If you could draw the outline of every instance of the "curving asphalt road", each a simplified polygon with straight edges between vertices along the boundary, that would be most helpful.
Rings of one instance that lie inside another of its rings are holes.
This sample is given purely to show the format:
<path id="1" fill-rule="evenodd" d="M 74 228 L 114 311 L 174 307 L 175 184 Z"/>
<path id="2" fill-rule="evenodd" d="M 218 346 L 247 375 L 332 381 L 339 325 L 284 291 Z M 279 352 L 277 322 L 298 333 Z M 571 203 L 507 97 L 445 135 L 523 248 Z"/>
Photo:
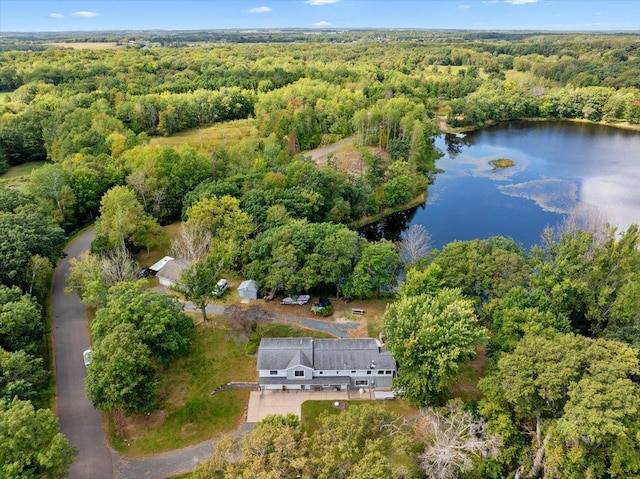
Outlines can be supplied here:
<path id="1" fill-rule="evenodd" d="M 83 363 L 82 352 L 90 347 L 86 308 L 76 294 L 64 294 L 64 286 L 69 270 L 69 261 L 89 248 L 95 232 L 93 228 L 84 232 L 71 242 L 66 249 L 67 256 L 59 262 L 54 279 L 51 307 L 57 395 L 57 412 L 62 433 L 80 451 L 69 471 L 68 479 L 159 479 L 192 471 L 198 462 L 209 457 L 216 444 L 210 440 L 181 449 L 141 459 L 127 458 L 110 449 L 105 442 L 101 415 L 87 398 L 84 388 L 86 369 Z M 346 322 L 339 325 L 332 325 L 325 322 L 283 314 L 273 314 L 280 321 L 325 331 L 339 337 L 346 337 L 348 329 L 358 327 L 357 323 Z M 207 312 L 224 315 L 225 306 L 213 304 L 207 307 Z M 243 424 L 236 433 L 241 434 L 252 428 L 252 424 Z M 186 309 L 196 309 L 192 303 L 186 303 Z"/>
<path id="2" fill-rule="evenodd" d="M 90 346 L 88 327 L 85 313 L 86 309 L 76 294 L 69 295 L 64 293 L 64 285 L 69 269 L 69 259 L 77 257 L 90 246 L 95 230 L 91 228 L 83 233 L 68 245 L 66 250 L 67 256 L 59 262 L 54 279 L 51 307 L 56 380 L 57 408 L 61 431 L 80 452 L 70 468 L 68 478 L 73 479 L 114 479 L 112 451 L 105 445 L 101 416 L 88 399 L 84 390 L 84 382 L 86 375 L 86 369 L 83 363 L 82 352 Z"/>

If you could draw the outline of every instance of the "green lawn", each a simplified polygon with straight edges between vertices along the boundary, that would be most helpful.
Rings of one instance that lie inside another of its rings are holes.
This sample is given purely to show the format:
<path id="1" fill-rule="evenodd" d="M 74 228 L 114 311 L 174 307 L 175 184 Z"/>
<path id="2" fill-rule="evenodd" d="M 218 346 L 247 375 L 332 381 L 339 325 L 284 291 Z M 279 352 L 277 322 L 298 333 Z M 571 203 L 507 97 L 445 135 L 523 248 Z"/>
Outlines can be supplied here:
<path id="1" fill-rule="evenodd" d="M 244 341 L 226 324 L 224 318 L 213 318 L 209 323 L 197 325 L 189 355 L 176 361 L 164 372 L 160 408 L 154 414 L 134 416 L 126 419 L 124 437 L 115 437 L 114 428 L 112 423 L 113 445 L 120 451 L 135 456 L 156 453 L 179 448 L 205 440 L 237 428 L 243 419 L 243 415 L 248 403 L 249 391 L 226 391 L 211 396 L 213 389 L 232 381 L 256 381 L 256 358 L 245 354 Z"/>
<path id="2" fill-rule="evenodd" d="M 32 170 L 40 167 L 46 163 L 43 161 L 39 161 L 37 162 L 29 162 L 15 166 L 11 166 L 7 172 L 0 176 L 0 186 L 21 189 L 26 185 L 29 180 L 29 176 Z"/>
<path id="3" fill-rule="evenodd" d="M 124 434 L 116 435 L 113 417 L 110 421 L 110 431 L 113 446 L 119 451 L 135 457 L 177 449 L 206 440 L 236 429 L 242 423 L 248 404 L 249 390 L 223 391 L 212 396 L 211 392 L 220 386 L 232 381 L 256 381 L 257 377 L 255 356 L 246 353 L 246 338 L 223 317 L 212 317 L 208 323 L 197 325 L 190 354 L 176 361 L 164 373 L 160 409 L 152 414 L 133 416 L 125 420 Z M 263 336 L 297 337 L 302 336 L 329 337 L 320 333 L 274 324 L 262 325 L 257 329 L 258 339 Z"/>

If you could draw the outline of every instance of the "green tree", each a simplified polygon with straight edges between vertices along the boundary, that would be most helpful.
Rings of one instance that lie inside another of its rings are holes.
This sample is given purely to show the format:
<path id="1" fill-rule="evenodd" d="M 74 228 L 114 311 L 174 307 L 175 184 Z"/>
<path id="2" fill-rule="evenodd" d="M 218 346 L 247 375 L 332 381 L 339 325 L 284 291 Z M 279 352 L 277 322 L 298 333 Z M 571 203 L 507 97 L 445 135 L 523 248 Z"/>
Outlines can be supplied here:
<path id="1" fill-rule="evenodd" d="M 167 364 L 177 356 L 186 352 L 189 346 L 194 327 L 192 320 L 182 312 L 184 306 L 174 298 L 161 293 L 145 290 L 143 282 L 122 282 L 112 286 L 109 290 L 105 306 L 96 312 L 96 316 L 91 325 L 91 330 L 95 341 L 100 341 L 113 331 L 118 324 L 129 323 L 140 333 L 141 341 L 149 348 L 151 357 L 160 364 Z"/>
<path id="2" fill-rule="evenodd" d="M 22 350 L 31 354 L 37 353 L 46 330 L 45 324 L 43 320 L 40 307 L 32 296 L 23 295 L 18 287 L 9 288 L 0 285 L 0 347 L 11 352 Z"/>
<path id="3" fill-rule="evenodd" d="M 398 364 L 399 373 L 395 385 L 412 404 L 419 405 L 429 404 L 442 399 L 446 396 L 448 387 L 458 374 L 460 365 L 475 355 L 477 346 L 486 341 L 488 332 L 478 325 L 471 302 L 462 298 L 459 290 L 443 289 L 432 296 L 425 295 L 401 298 L 388 306 L 383 318 L 383 333 L 387 340 L 387 345 Z"/>
<path id="4" fill-rule="evenodd" d="M 0 401 L 10 402 L 15 397 L 21 400 L 29 401 L 33 404 L 38 405 L 42 405 L 47 395 L 47 389 L 51 375 L 44 369 L 43 360 L 30 355 L 21 350 L 14 352 L 8 352 L 0 347 Z"/>
<path id="5" fill-rule="evenodd" d="M 70 259 L 70 268 L 65 287 L 65 291 L 69 294 L 74 293 L 78 294 L 84 303 L 94 308 L 99 308 L 105 306 L 109 288 L 121 282 L 129 282 L 136 281 L 138 266 L 123 246 L 103 254 L 95 254 L 88 251 L 83 252 L 79 257 Z"/>
<path id="6" fill-rule="evenodd" d="M 100 237 L 108 245 L 104 249 L 108 251 L 124 246 L 150 247 L 164 233 L 155 220 L 144 213 L 143 209 L 132 190 L 124 186 L 116 186 L 105 193 L 101 201 L 100 212 L 100 218 L 96 225 L 96 237 L 93 247 L 99 243 Z"/>
<path id="7" fill-rule="evenodd" d="M 235 198 L 228 196 L 219 197 L 213 196 L 201 200 L 191 206 L 186 213 L 188 218 L 187 223 L 196 225 L 210 232 L 214 241 L 229 242 L 238 245 L 256 230 L 250 215 L 241 210 L 239 201 Z"/>
<path id="8" fill-rule="evenodd" d="M 363 244 L 359 258 L 352 273 L 347 280 L 344 290 L 346 294 L 364 298 L 379 294 L 383 288 L 394 288 L 397 284 L 397 279 L 402 267 L 402 263 L 396 250 L 394 244 L 386 240 L 382 240 L 378 242 L 368 242 Z"/>
<path id="9" fill-rule="evenodd" d="M 230 479 L 244 477 L 252 477 L 264 479 L 274 478 L 293 479 L 304 477 L 308 477 L 306 473 L 308 461 L 307 452 L 307 441 L 297 418 L 277 416 L 268 416 L 259 422 L 251 433 L 238 437 L 229 436 L 219 441 L 211 458 L 198 464 L 197 468 L 193 474 L 194 479 L 206 479 L 214 477 L 225 479 Z"/>
<path id="10" fill-rule="evenodd" d="M 412 268 L 407 271 L 406 277 L 400 288 L 400 296 L 434 295 L 438 290 L 442 288 L 443 284 L 442 278 L 443 274 L 441 267 L 436 264 L 430 264 L 427 268 L 423 269 Z"/>
<path id="11" fill-rule="evenodd" d="M 404 468 L 390 458 L 407 458 L 413 451 L 415 443 L 412 437 L 399 426 L 397 417 L 372 403 L 349 407 L 339 414 L 322 413 L 318 418 L 318 429 L 310 435 L 309 452 L 313 451 L 309 456 L 311 476 L 324 479 L 354 479 L 358 477 L 372 477 L 371 475 L 363 476 L 357 475 L 372 465 L 372 458 L 380 460 L 373 470 L 384 474 L 378 477 L 400 478 L 410 474 L 410 467 Z"/>
<path id="12" fill-rule="evenodd" d="M 480 411 L 488 418 L 490 426 L 501 435 L 505 444 L 504 460 L 511 468 L 520 467 L 531 477 L 577 477 L 586 473 L 590 477 L 628 477 L 639 472 L 637 437 L 640 432 L 640 411 L 638 407 L 639 386 L 634 380 L 640 370 L 637 351 L 622 343 L 565 334 L 558 334 L 552 337 L 525 335 L 512 353 L 502 355 L 498 361 L 496 370 L 480 381 L 480 386 L 487 397 L 480 402 Z"/>
<path id="13" fill-rule="evenodd" d="M 92 353 L 92 361 L 88 368 L 88 374 L 85 385 L 88 397 L 95 404 L 98 409 L 105 411 L 112 411 L 117 408 L 129 413 L 135 413 L 151 411 L 155 408 L 160 385 L 160 377 L 155 364 L 151 357 L 151 349 L 143 343 L 143 333 L 137 330 L 132 323 L 121 323 L 115 325 L 109 333 L 95 341 Z"/>
<path id="14" fill-rule="evenodd" d="M 60 224 L 72 224 L 74 219 L 76 200 L 72 189 L 69 185 L 67 175 L 60 164 L 56 163 L 49 163 L 32 170 L 28 187 L 30 193 L 40 200 L 43 208 L 47 211 L 51 211 L 53 215 Z"/>
<path id="15" fill-rule="evenodd" d="M 526 286 L 531 273 L 531 268 L 528 264 L 522 248 L 509 238 L 494 237 L 486 240 L 454 241 L 444 246 L 440 252 L 435 256 L 434 263 L 441 267 L 443 274 L 443 281 L 446 286 L 454 288 L 460 288 L 465 295 L 479 300 L 485 300 L 500 297 L 516 286 Z"/>
<path id="16" fill-rule="evenodd" d="M 194 262 L 181 273 L 180 281 L 173 288 L 184 295 L 187 300 L 193 302 L 202 313 L 203 321 L 208 321 L 206 310 L 207 305 L 217 296 L 214 290 L 214 286 L 221 273 L 230 264 L 230 252 L 223 247 L 218 247 L 210 253 L 208 257 L 203 260 Z"/>
<path id="17" fill-rule="evenodd" d="M 9 479 L 39 479 L 44 477 L 52 479 L 61 479 L 67 475 L 68 469 L 77 452 L 69 443 L 67 439 L 61 434 L 57 417 L 49 409 L 35 409 L 30 402 L 15 399 L 11 402 L 0 401 L 0 476 Z"/>
<path id="18" fill-rule="evenodd" d="M 31 206 L 18 206 L 14 212 L 0 212 L 0 256 L 3 260 L 3 266 L 0 270 L 0 283 L 8 285 L 23 285 L 27 278 L 32 256 L 37 254 L 48 259 L 54 264 L 61 256 L 65 240 L 64 232 L 52 219 L 47 217 L 38 209 Z"/>

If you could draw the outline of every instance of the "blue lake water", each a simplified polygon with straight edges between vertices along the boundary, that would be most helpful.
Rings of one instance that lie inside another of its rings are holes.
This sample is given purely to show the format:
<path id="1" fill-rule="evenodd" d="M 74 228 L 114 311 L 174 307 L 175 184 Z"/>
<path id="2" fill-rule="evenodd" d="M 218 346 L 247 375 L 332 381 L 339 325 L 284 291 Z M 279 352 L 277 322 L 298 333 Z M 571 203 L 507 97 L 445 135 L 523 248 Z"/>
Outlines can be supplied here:
<path id="1" fill-rule="evenodd" d="M 371 239 L 387 238 L 395 241 L 402 231 L 413 224 L 423 224 L 432 236 L 436 248 L 451 241 L 490 237 L 495 235 L 508 236 L 527 247 L 537 243 L 544 228 L 561 224 L 569 213 L 588 222 L 607 222 L 625 230 L 631 223 L 640 223 L 640 132 L 617 129 L 598 125 L 568 122 L 513 122 L 463 135 L 442 135 L 436 139 L 436 147 L 445 154 L 435 165 L 443 171 L 429 187 L 426 204 L 389 217 L 364 229 L 364 234 Z M 495 169 L 489 161 L 507 157 L 515 162 L 514 167 Z"/>

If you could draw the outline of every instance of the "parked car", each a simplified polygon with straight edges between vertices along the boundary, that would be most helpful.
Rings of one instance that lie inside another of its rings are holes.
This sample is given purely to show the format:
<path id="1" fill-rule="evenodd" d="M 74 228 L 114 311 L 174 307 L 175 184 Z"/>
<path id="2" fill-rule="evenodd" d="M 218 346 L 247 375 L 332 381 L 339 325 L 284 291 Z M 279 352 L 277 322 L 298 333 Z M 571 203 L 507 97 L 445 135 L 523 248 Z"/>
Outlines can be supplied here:
<path id="1" fill-rule="evenodd" d="M 215 286 L 213 291 L 215 295 L 219 297 L 223 295 L 224 293 L 228 288 L 228 284 L 227 280 L 223 278 L 223 279 L 218 280 L 218 281 Z"/>
<path id="2" fill-rule="evenodd" d="M 152 272 L 150 268 L 146 267 L 144 268 L 143 268 L 138 272 L 137 277 L 140 279 L 148 277 L 151 273 Z"/>
<path id="3" fill-rule="evenodd" d="M 83 351 L 83 360 L 85 367 L 88 367 L 92 360 L 92 350 L 90 349 Z"/>
<path id="4" fill-rule="evenodd" d="M 286 305 L 302 305 L 306 304 L 310 300 L 310 296 L 308 295 L 297 295 L 299 296 L 295 296 L 285 297 L 281 302 L 281 304 Z"/>

